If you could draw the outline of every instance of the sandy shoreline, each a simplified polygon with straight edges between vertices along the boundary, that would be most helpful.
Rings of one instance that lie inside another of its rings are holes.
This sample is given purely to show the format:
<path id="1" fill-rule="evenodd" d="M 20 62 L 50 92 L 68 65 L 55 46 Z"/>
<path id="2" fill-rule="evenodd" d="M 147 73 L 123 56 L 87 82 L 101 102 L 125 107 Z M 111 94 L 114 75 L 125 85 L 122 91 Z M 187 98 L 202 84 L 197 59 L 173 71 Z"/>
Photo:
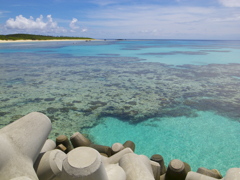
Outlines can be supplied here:
<path id="1" fill-rule="evenodd" d="M 102 40 L 94 39 L 64 39 L 60 40 L 0 40 L 0 43 L 7 43 L 22 42 L 47 42 L 52 41 L 50 42 L 55 41 L 100 41 Z"/>

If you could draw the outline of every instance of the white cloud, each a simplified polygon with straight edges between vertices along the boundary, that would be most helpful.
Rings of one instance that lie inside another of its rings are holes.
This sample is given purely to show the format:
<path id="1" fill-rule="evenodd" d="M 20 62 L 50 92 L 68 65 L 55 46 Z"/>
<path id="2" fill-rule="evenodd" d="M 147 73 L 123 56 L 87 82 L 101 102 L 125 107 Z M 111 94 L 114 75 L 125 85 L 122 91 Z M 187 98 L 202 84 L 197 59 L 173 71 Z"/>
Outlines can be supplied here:
<path id="1" fill-rule="evenodd" d="M 80 31 L 83 32 L 87 32 L 89 30 L 86 28 L 84 28 Z"/>
<path id="2" fill-rule="evenodd" d="M 89 30 L 86 28 L 81 28 L 77 25 L 78 21 L 78 19 L 74 18 L 73 18 L 69 25 L 70 29 L 71 27 L 70 32 L 80 32 L 78 31 L 82 32 L 86 32 Z"/>
<path id="3" fill-rule="evenodd" d="M 51 15 L 47 15 L 47 17 L 46 21 L 42 15 L 39 16 L 41 17 L 34 19 L 31 15 L 30 18 L 27 18 L 21 15 L 18 16 L 15 17 L 17 18 L 11 18 L 6 21 L 5 28 L 9 30 L 14 30 L 32 32 L 37 32 L 35 31 L 44 32 L 66 32 L 66 29 L 63 28 L 58 26 L 57 22 L 53 21 Z"/>
<path id="4" fill-rule="evenodd" d="M 124 5 L 120 6 L 114 6 L 100 10 L 96 13 L 90 12 L 86 13 L 87 18 L 83 23 L 90 27 L 96 27 L 91 29 L 91 33 L 100 37 L 105 35 L 113 37 L 134 38 L 217 38 L 240 37 L 239 33 L 240 21 L 239 23 L 240 12 L 236 9 L 223 7 L 219 8 L 211 7 L 198 7 L 180 6 L 176 7 L 172 6 L 165 7 L 157 5 L 143 5 L 133 6 Z"/>
<path id="5" fill-rule="evenodd" d="M 119 2 L 118 0 L 90 0 L 91 3 L 96 4 L 102 6 L 106 6 L 116 4 L 120 3 Z M 123 2 L 123 1 L 124 0 L 120 1 Z"/>
<path id="6" fill-rule="evenodd" d="M 240 0 L 219 0 L 219 2 L 223 5 L 227 7 L 240 7 Z"/>
<path id="7" fill-rule="evenodd" d="M 75 24 L 79 21 L 77 20 L 79 19 L 73 18 L 69 25 L 71 29 L 78 29 L 79 27 Z"/>
<path id="8" fill-rule="evenodd" d="M 194 23 L 202 21 L 207 18 L 208 18 L 210 14 L 215 13 L 215 10 L 210 8 L 188 7 L 172 7 L 151 6 L 127 7 L 111 9 L 104 9 L 104 11 L 99 11 L 98 14 L 91 13 L 88 17 L 95 20 L 90 22 L 85 22 L 85 23 L 98 26 L 102 26 L 109 27 L 109 29 L 113 27 L 119 28 L 121 31 L 122 29 L 129 30 L 130 28 L 135 29 L 144 30 L 148 27 L 154 27 L 151 29 L 162 29 L 166 27 L 166 25 L 172 25 L 176 27 L 178 24 L 189 23 Z M 173 29 L 168 29 L 169 32 Z M 159 26 L 161 28 L 155 28 Z"/>
<path id="9" fill-rule="evenodd" d="M 4 11 L 0 10 L 0 17 L 4 17 L 5 15 L 6 14 L 10 12 L 8 11 Z"/>

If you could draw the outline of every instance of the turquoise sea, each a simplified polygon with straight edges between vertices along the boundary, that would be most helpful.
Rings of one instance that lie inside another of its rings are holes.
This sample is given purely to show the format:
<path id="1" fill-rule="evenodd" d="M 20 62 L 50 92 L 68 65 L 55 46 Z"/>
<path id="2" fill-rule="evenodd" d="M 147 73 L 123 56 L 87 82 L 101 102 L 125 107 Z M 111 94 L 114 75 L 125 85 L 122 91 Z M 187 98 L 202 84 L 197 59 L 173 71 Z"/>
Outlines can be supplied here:
<path id="1" fill-rule="evenodd" d="M 240 41 L 182 40 L 126 40 L 121 41 L 109 40 L 103 41 L 30 42 L 0 43 L 0 128 L 33 111 L 43 112 L 52 120 L 53 128 L 50 138 L 55 139 L 57 135 L 64 134 L 70 136 L 77 131 L 87 135 L 94 143 L 110 146 L 116 142 L 123 143 L 128 140 L 134 141 L 136 145 L 136 153 L 146 155 L 150 157 L 154 154 L 161 154 L 164 158 L 166 166 L 173 159 L 179 159 L 190 164 L 192 170 L 196 171 L 198 167 L 205 167 L 211 169 L 217 169 L 224 175 L 229 168 L 240 167 L 240 67 Z"/>

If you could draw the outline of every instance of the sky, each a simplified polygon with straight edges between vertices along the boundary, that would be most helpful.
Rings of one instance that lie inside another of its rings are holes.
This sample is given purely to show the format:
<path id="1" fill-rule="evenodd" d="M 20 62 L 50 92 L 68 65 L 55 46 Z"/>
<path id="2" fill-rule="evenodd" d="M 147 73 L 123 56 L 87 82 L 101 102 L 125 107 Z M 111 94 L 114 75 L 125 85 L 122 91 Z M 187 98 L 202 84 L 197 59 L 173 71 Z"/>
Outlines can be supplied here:
<path id="1" fill-rule="evenodd" d="M 88 37 L 106 39 L 199 39 L 240 40 L 240 0 L 0 0 L 0 34 L 27 33 L 46 35 Z"/>

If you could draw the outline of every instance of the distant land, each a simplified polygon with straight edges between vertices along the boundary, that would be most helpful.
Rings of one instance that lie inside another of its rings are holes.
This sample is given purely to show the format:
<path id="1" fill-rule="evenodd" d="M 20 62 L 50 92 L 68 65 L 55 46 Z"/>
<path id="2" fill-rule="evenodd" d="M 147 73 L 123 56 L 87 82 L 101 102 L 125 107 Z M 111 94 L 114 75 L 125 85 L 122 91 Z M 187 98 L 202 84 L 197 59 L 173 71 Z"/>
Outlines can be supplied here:
<path id="1" fill-rule="evenodd" d="M 10 41 L 25 40 L 94 40 L 94 39 L 86 37 L 76 37 L 60 36 L 52 36 L 42 35 L 26 34 L 9 34 L 7 35 L 0 35 L 0 40 Z"/>

